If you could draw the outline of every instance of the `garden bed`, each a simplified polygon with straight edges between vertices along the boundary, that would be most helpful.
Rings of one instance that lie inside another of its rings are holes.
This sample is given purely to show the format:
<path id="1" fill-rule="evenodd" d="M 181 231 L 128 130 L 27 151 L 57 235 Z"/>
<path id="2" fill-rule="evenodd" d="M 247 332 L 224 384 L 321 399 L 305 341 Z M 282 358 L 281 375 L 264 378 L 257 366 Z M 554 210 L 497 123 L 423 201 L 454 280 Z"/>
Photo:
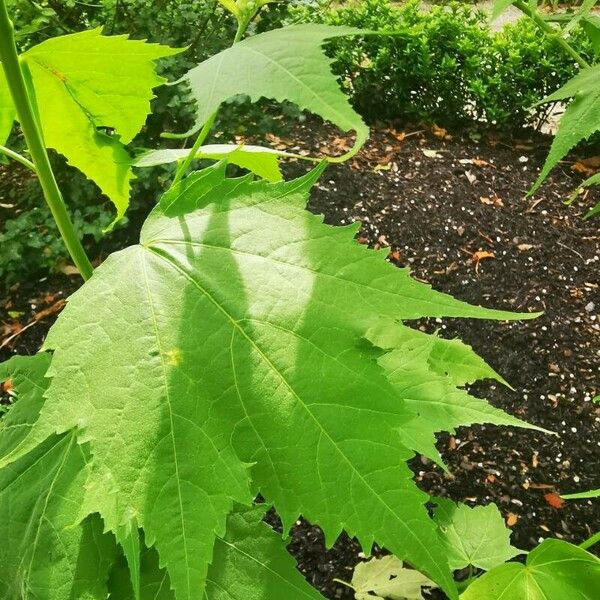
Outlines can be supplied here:
<path id="1" fill-rule="evenodd" d="M 356 160 L 328 169 L 313 195 L 309 207 L 334 225 L 363 220 L 359 241 L 374 246 L 389 246 L 393 262 L 412 268 L 415 277 L 471 303 L 518 311 L 545 311 L 543 316 L 533 321 L 512 323 L 477 321 L 424 322 L 417 325 L 430 331 L 440 327 L 444 336 L 460 336 L 508 380 L 515 390 L 484 382 L 473 387 L 475 392 L 512 414 L 555 432 L 560 436 L 496 427 L 472 427 L 440 439 L 440 447 L 452 475 L 447 475 L 426 460 L 415 459 L 413 466 L 422 489 L 473 504 L 496 502 L 512 527 L 514 545 L 526 549 L 551 536 L 578 543 L 595 531 L 600 520 L 600 505 L 591 501 L 571 501 L 561 506 L 557 494 L 600 487 L 600 406 L 591 401 L 600 391 L 600 238 L 598 220 L 584 221 L 581 216 L 599 199 L 589 196 L 565 207 L 564 202 L 579 180 L 567 163 L 559 166 L 534 198 L 524 198 L 548 150 L 545 140 L 450 139 L 443 130 L 416 133 L 379 129 Z M 15 353 L 35 353 L 65 298 L 79 285 L 78 278 L 59 275 L 21 285 L 0 301 L 0 344 L 11 335 L 18 335 L 0 351 L 0 361 Z M 327 552 L 319 530 L 301 522 L 296 528 L 290 546 L 307 578 L 329 598 L 353 598 L 353 592 L 332 579 L 350 580 L 361 549 L 345 537 Z M 332 135 L 319 150 L 339 153 L 345 142 Z M 306 124 L 302 139 L 323 139 Z M 288 171 L 296 174 L 303 165 L 291 164 Z M 3 176 L 0 188 L 13 183 Z M 32 325 L 20 334 L 20 327 Z"/>

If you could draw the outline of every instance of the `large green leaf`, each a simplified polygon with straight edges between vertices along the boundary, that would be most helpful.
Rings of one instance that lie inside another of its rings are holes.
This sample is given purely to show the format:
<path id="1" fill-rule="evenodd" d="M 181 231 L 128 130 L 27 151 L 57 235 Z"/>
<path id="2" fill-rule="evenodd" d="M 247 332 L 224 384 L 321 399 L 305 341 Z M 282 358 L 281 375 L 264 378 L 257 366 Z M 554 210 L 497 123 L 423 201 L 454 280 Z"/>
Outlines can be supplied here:
<path id="1" fill-rule="evenodd" d="M 63 600 L 71 598 L 82 598 L 102 600 L 106 599 L 108 571 L 115 553 L 115 544 L 110 536 L 103 534 L 103 525 L 97 515 L 90 516 L 82 524 L 78 524 L 87 473 L 85 466 L 87 459 L 86 451 L 76 442 L 74 433 L 51 437 L 33 451 L 0 472 L 0 538 L 3 542 L 0 546 L 0 596 L 7 600 L 19 600 L 24 597 L 39 600 Z"/>
<path id="2" fill-rule="evenodd" d="M 456 504 L 448 499 L 435 498 L 434 520 L 437 522 L 442 540 L 446 548 L 450 568 L 454 570 L 472 566 L 485 570 L 489 570 L 507 561 L 522 552 L 510 544 L 510 531 L 507 527 L 496 505 L 470 507 L 462 503 Z"/>
<path id="3" fill-rule="evenodd" d="M 525 565 L 512 562 L 497 567 L 475 580 L 461 596 L 461 600 L 491 600 L 516 599 L 539 600 L 590 600 L 597 597 L 600 589 L 600 560 L 588 552 L 566 542 L 554 539 L 548 539 L 530 552 Z"/>
<path id="4" fill-rule="evenodd" d="M 141 129 L 150 110 L 150 101 L 153 97 L 152 89 L 162 84 L 166 80 L 156 74 L 154 61 L 180 51 L 164 46 L 131 40 L 124 36 L 102 36 L 98 28 L 47 40 L 25 52 L 22 59 L 32 77 L 45 143 L 65 156 L 71 164 L 79 169 L 109 197 L 117 209 L 117 219 L 123 215 L 128 205 L 131 177 L 131 159 L 125 147 Z M 115 136 L 108 135 L 103 128 L 114 130 Z"/>
<path id="5" fill-rule="evenodd" d="M 248 95 L 254 102 L 264 96 L 281 102 L 287 100 L 332 122 L 344 131 L 355 130 L 357 137 L 355 145 L 356 151 L 367 139 L 368 129 L 360 117 L 352 108 L 330 71 L 331 59 L 325 56 L 321 47 L 326 40 L 342 36 L 355 35 L 361 31 L 346 27 L 332 27 L 324 25 L 308 24 L 288 27 L 267 32 L 246 39 L 210 58 L 188 72 L 181 80 L 189 84 L 191 92 L 197 103 L 196 130 L 202 126 L 224 101 L 238 94 Z"/>
<path id="6" fill-rule="evenodd" d="M 600 64 L 584 69 L 557 91 L 543 100 L 543 103 L 554 102 L 572 98 L 560 121 L 558 130 L 545 163 L 530 193 L 537 190 L 552 168 L 574 147 L 600 129 Z"/>
<path id="7" fill-rule="evenodd" d="M 119 540 L 123 524 L 135 521 L 144 531 L 148 545 L 155 546 L 179 599 L 195 599 L 204 586 L 215 538 L 224 534 L 226 517 L 235 502 L 251 503 L 249 483 L 277 508 L 287 530 L 300 514 L 322 526 L 330 543 L 344 529 L 358 537 L 367 550 L 375 540 L 426 573 L 453 597 L 457 597 L 435 527 L 423 506 L 428 496 L 416 488 L 406 461 L 413 456 L 409 441 L 403 443 L 402 431 L 418 418 L 375 360 L 378 353 L 361 338 L 380 319 L 450 316 L 514 318 L 513 314 L 469 306 L 412 279 L 407 270 L 398 269 L 353 239 L 358 227 L 332 228 L 304 209 L 309 189 L 319 172 L 296 181 L 274 184 L 224 177 L 225 164 L 192 175 L 164 196 L 143 227 L 140 244 L 112 255 L 71 299 L 48 336 L 47 348 L 54 351 L 50 373 L 52 381 L 39 422 L 20 450 L 21 454 L 49 435 L 78 427 L 94 458 L 86 505 L 90 513 L 99 512 Z"/>
<path id="8" fill-rule="evenodd" d="M 14 121 L 16 117 L 16 113 L 8 87 L 2 66 L 0 62 L 0 145 L 4 145 L 9 136 L 13 126 Z"/>
<path id="9" fill-rule="evenodd" d="M 103 534 L 103 525 L 97 515 L 90 516 L 79 526 L 79 518 L 87 472 L 88 451 L 77 443 L 75 431 L 61 436 L 51 436 L 31 452 L 0 471 L 0 565 L 0 597 L 7 600 L 34 598 L 38 600 L 57 600 L 81 598 L 102 600 L 106 599 L 108 570 L 116 553 L 114 542 L 110 536 Z M 50 355 L 39 354 L 32 357 L 15 357 L 0 366 L 0 379 L 9 378 L 18 396 L 16 405 L 2 422 L 1 438 L 4 451 L 22 439 L 38 416 L 44 390 L 49 382 L 44 378 Z"/>

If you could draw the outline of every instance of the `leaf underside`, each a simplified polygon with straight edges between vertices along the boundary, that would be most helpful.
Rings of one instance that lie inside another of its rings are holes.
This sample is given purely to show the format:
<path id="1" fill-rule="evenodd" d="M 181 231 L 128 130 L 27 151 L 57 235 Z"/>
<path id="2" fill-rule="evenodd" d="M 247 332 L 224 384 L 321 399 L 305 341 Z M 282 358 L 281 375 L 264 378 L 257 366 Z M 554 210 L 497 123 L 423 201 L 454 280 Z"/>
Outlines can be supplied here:
<path id="1" fill-rule="evenodd" d="M 248 95 L 253 102 L 265 97 L 279 101 L 291 101 L 302 109 L 310 111 L 333 123 L 345 132 L 356 131 L 355 150 L 364 144 L 368 135 L 368 129 L 358 114 L 353 110 L 330 70 L 332 60 L 323 53 L 322 46 L 327 39 L 361 33 L 358 29 L 312 24 L 285 27 L 247 38 L 203 62 L 189 71 L 181 80 L 186 82 L 196 103 L 196 126 L 188 135 L 198 130 L 219 107 L 223 102 L 236 95 Z"/>
<path id="2" fill-rule="evenodd" d="M 223 144 L 203 145 L 194 157 L 198 159 L 225 160 L 229 163 L 236 165 L 245 169 L 268 181 L 274 182 L 283 180 L 279 165 L 279 157 L 288 154 L 266 147 L 247 145 L 242 146 Z M 133 167 L 144 168 L 177 162 L 186 159 L 191 149 L 161 149 L 146 152 L 138 157 L 133 164 Z"/>
<path id="3" fill-rule="evenodd" d="M 80 518 L 97 513 L 122 546 L 134 527 L 142 528 L 147 546 L 155 548 L 178 599 L 199 599 L 207 583 L 216 540 L 226 535 L 227 518 L 237 504 L 250 505 L 257 491 L 279 511 L 286 532 L 300 514 L 322 527 L 330 544 L 344 528 L 369 550 L 374 540 L 416 567 L 456 598 L 454 585 L 435 526 L 423 505 L 429 498 L 416 487 L 406 462 L 418 449 L 427 452 L 443 422 L 428 421 L 428 404 L 443 400 L 455 426 L 461 422 L 475 422 L 469 396 L 455 385 L 494 373 L 464 345 L 410 334 L 397 320 L 444 316 L 508 319 L 517 315 L 467 305 L 412 279 L 407 271 L 389 264 L 382 255 L 355 243 L 356 226 L 333 228 L 305 210 L 308 193 L 320 170 L 296 181 L 273 184 L 224 177 L 224 163 L 189 176 L 162 199 L 142 228 L 140 244 L 111 255 L 72 298 L 49 334 L 45 347 L 53 352 L 45 403 L 33 428 L 3 451 L 2 463 L 10 468 L 48 440 L 74 431 L 92 456 Z M 400 352 L 410 377 L 436 380 L 434 387 L 422 386 L 417 393 L 406 386 L 395 352 Z M 393 333 L 400 327 L 400 340 L 378 335 L 384 322 Z M 480 421 L 489 419 L 477 400 Z M 431 339 L 434 347 L 423 349 L 421 342 Z"/>
<path id="4" fill-rule="evenodd" d="M 356 600 L 423 600 L 422 587 L 436 587 L 434 583 L 418 571 L 407 569 L 399 559 L 391 555 L 378 558 L 374 558 L 366 562 L 359 563 L 355 568 L 352 580 Z"/>

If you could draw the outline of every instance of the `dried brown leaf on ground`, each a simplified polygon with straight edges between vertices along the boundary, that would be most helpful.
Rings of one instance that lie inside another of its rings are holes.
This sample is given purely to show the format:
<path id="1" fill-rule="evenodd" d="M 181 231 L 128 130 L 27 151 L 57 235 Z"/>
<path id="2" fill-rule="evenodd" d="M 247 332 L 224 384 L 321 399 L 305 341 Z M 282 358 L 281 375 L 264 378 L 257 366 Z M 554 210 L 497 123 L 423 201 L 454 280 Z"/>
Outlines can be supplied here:
<path id="1" fill-rule="evenodd" d="M 560 496 L 560 495 L 555 492 L 550 492 L 544 495 L 545 501 L 552 507 L 556 509 L 563 509 L 564 501 Z"/>
<path id="2" fill-rule="evenodd" d="M 517 524 L 518 520 L 518 515 L 515 514 L 511 512 L 510 511 L 507 515 L 506 520 L 506 524 L 508 527 L 512 527 Z"/>

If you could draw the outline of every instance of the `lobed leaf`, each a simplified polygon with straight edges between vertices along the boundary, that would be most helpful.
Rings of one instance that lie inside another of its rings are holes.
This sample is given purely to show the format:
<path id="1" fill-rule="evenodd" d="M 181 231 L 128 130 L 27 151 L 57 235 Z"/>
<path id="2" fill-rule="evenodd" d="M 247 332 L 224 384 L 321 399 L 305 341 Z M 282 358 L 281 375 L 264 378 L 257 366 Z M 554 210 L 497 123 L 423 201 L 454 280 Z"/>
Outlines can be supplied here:
<path id="1" fill-rule="evenodd" d="M 271 600 L 275 598 L 301 600 L 323 600 L 323 596 L 303 578 L 297 569 L 294 559 L 287 551 L 283 540 L 269 526 L 262 522 L 265 510 L 262 506 L 234 512 L 228 518 L 226 535 L 216 541 L 213 560 L 208 573 L 206 591 L 207 600 L 230 600 L 234 599 L 257 600 Z"/>
<path id="2" fill-rule="evenodd" d="M 180 81 L 187 83 L 196 102 L 196 125 L 189 135 L 198 130 L 219 107 L 223 102 L 236 95 L 248 95 L 253 102 L 265 97 L 281 102 L 287 100 L 328 120 L 346 132 L 354 130 L 356 134 L 355 152 L 363 145 L 368 135 L 368 129 L 360 117 L 352 108 L 330 71 L 331 59 L 324 55 L 321 47 L 326 40 L 337 37 L 360 34 L 360 30 L 347 27 L 332 27 L 324 25 L 307 24 L 287 27 L 249 37 L 203 62 L 186 73 Z"/>
<path id="3" fill-rule="evenodd" d="M 488 423 L 498 425 L 508 425 L 546 431 L 514 417 L 457 387 L 474 380 L 489 377 L 499 379 L 498 375 L 490 368 L 465 345 L 413 330 L 399 323 L 383 320 L 367 331 L 366 338 L 375 345 L 387 351 L 378 361 L 397 394 L 416 417 L 402 429 L 401 434 L 405 443 L 445 468 L 439 452 L 435 446 L 435 432 L 446 431 L 453 433 L 458 426 Z"/>
<path id="4" fill-rule="evenodd" d="M 103 525 L 97 515 L 91 515 L 79 526 L 79 516 L 87 474 L 88 456 L 87 449 L 77 444 L 74 431 L 61 436 L 51 436 L 29 453 L 0 471 L 0 513 L 4 516 L 0 521 L 0 565 L 0 596 L 7 600 L 18 600 L 25 597 L 40 600 L 62 600 L 68 598 L 85 598 L 91 600 L 102 600 L 106 599 L 108 571 L 117 552 L 113 539 L 103 533 Z M 19 443 L 37 419 L 48 380 L 44 378 L 50 355 L 39 354 L 31 357 L 14 357 L 0 366 L 0 380 L 9 377 L 18 395 L 18 401 L 3 421 L 0 438 L 4 452 Z"/>
<path id="5" fill-rule="evenodd" d="M 532 600 L 553 600 L 557 599 L 584 600 L 595 598 L 600 587 L 600 560 L 588 552 L 566 542 L 554 539 L 547 539 L 529 553 L 525 565 L 512 562 L 498 566 L 474 581 L 461 596 L 461 600 L 498 600 L 506 598 L 526 598 Z"/>
<path id="6" fill-rule="evenodd" d="M 46 145 L 64 155 L 69 162 L 97 184 L 116 206 L 118 219 L 124 214 L 129 202 L 130 183 L 133 177 L 131 170 L 131 158 L 124 147 L 141 129 L 150 111 L 150 102 L 153 97 L 152 89 L 167 81 L 156 74 L 154 61 L 181 51 L 167 47 L 129 39 L 125 36 L 102 36 L 99 28 L 49 39 L 30 49 L 22 55 L 22 61 L 30 73 L 35 91 L 36 101 Z M 108 135 L 103 128 L 114 131 L 114 135 Z"/>
<path id="7" fill-rule="evenodd" d="M 353 239 L 358 227 L 332 228 L 304 209 L 309 190 L 322 168 L 297 181 L 273 184 L 224 177 L 224 163 L 189 176 L 163 197 L 142 228 L 140 244 L 112 255 L 71 299 L 47 338 L 46 348 L 54 350 L 47 401 L 32 433 L 4 462 L 14 461 L 47 437 L 76 428 L 93 455 L 83 513 L 99 513 L 122 544 L 125 526 L 143 528 L 147 545 L 155 547 L 179 600 L 196 598 L 205 587 L 215 539 L 224 535 L 226 520 L 235 503 L 249 504 L 257 491 L 276 507 L 286 531 L 301 513 L 322 527 L 331 543 L 343 529 L 358 537 L 366 550 L 376 541 L 424 572 L 456 599 L 456 592 L 435 527 L 424 506 L 428 496 L 416 488 L 406 461 L 414 455 L 410 432 L 414 422 L 432 438 L 435 426 L 424 422 L 420 405 L 433 399 L 400 392 L 389 371 L 376 361 L 377 351 L 362 338 L 380 322 L 429 316 L 515 318 L 514 314 L 464 304 L 417 281 Z M 416 351 L 413 363 L 425 362 L 424 371 L 450 367 L 453 361 L 434 353 L 433 367 Z M 474 375 L 472 363 L 463 375 L 448 376 L 447 385 Z M 456 422 L 462 421 L 460 402 L 451 414 Z M 406 367 L 410 378 L 419 369 Z"/>

